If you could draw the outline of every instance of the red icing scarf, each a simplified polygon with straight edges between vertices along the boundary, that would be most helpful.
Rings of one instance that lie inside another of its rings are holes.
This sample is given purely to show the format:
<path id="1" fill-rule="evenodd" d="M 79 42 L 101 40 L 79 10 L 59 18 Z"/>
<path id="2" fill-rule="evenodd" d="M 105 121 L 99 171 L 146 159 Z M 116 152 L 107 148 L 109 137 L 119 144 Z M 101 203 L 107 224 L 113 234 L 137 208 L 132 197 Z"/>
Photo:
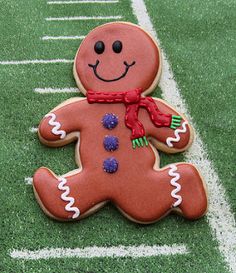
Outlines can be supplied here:
<path id="1" fill-rule="evenodd" d="M 139 121 L 138 116 L 139 108 L 141 107 L 145 108 L 148 112 L 151 120 L 156 127 L 170 127 L 171 123 L 171 114 L 164 114 L 160 112 L 153 98 L 149 97 L 141 97 L 142 89 L 138 88 L 133 90 L 121 92 L 97 92 L 90 90 L 87 93 L 87 99 L 88 103 L 124 103 L 126 107 L 125 122 L 126 126 L 132 131 L 131 140 L 138 138 L 145 137 L 145 132 L 143 124 Z"/>

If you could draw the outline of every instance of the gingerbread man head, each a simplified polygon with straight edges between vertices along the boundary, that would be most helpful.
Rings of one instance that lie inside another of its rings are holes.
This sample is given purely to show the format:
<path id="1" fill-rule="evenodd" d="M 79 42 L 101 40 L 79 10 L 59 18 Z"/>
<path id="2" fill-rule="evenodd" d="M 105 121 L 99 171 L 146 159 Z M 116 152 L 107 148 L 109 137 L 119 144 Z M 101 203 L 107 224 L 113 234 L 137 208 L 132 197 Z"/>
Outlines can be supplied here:
<path id="1" fill-rule="evenodd" d="M 119 22 L 115 22 L 102 25 L 91 31 L 83 41 L 76 54 L 74 65 L 74 76 L 80 90 L 86 95 L 87 90 L 107 92 L 112 91 L 125 91 L 138 88 L 142 89 L 143 94 L 147 94 L 153 91 L 158 82 L 161 70 L 161 57 L 159 48 L 151 36 L 138 26 L 130 23 Z"/>

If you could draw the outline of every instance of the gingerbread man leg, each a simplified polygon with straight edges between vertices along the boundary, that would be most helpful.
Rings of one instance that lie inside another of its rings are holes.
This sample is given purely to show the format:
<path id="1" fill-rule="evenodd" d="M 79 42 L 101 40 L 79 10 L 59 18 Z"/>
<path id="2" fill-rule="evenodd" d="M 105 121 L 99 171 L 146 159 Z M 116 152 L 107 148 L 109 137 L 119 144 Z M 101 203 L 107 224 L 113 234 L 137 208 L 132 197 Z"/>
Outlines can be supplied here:
<path id="1" fill-rule="evenodd" d="M 93 179 L 84 171 L 79 172 L 75 171 L 60 177 L 56 176 L 52 171 L 44 167 L 42 167 L 35 172 L 33 179 L 33 185 L 34 191 L 40 205 L 46 214 L 51 217 L 58 220 L 80 219 L 89 215 L 96 211 L 106 203 L 107 197 L 106 191 L 102 189 L 99 183 Z"/>
<path id="2" fill-rule="evenodd" d="M 144 173 L 143 177 L 137 177 L 136 186 L 132 188 L 128 194 L 129 198 L 125 198 L 122 196 L 118 196 L 115 201 L 119 209 L 129 218 L 134 221 L 142 223 L 150 223 L 158 220 L 172 211 L 176 212 L 189 219 L 196 219 L 204 215 L 207 209 L 207 197 L 204 183 L 198 171 L 193 165 L 186 163 L 178 163 L 169 165 L 162 169 L 155 171 L 150 171 L 147 176 Z"/>

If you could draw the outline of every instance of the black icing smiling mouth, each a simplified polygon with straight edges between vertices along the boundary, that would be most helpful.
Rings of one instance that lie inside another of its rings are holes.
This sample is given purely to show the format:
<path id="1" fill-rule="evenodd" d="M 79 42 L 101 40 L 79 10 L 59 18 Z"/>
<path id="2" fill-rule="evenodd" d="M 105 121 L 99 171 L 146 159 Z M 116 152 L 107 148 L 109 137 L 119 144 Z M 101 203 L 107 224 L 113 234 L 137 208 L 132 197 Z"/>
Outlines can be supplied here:
<path id="1" fill-rule="evenodd" d="M 104 81 L 105 82 L 110 82 L 117 81 L 125 77 L 129 70 L 129 68 L 133 66 L 136 62 L 134 61 L 130 64 L 129 64 L 125 61 L 123 62 L 125 66 L 125 70 L 123 74 L 120 76 L 116 78 L 112 79 L 105 79 L 98 75 L 97 71 L 97 67 L 100 62 L 99 61 L 98 59 L 94 65 L 92 64 L 88 64 L 88 66 L 92 68 L 95 76 L 100 80 Z"/>

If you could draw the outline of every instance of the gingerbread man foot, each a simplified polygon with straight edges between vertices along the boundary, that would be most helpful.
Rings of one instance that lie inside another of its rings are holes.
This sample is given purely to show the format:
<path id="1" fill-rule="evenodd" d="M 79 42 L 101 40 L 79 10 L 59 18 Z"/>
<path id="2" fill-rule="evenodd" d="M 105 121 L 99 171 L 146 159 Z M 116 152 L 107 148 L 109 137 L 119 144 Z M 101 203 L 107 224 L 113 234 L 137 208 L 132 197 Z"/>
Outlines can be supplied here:
<path id="1" fill-rule="evenodd" d="M 73 186 L 73 183 L 69 183 L 65 177 L 56 177 L 54 173 L 53 173 L 48 169 L 43 167 L 38 169 L 34 175 L 33 182 L 33 187 L 39 203 L 42 208 L 47 215 L 53 218 L 61 220 L 66 219 L 77 219 L 80 215 L 80 211 L 77 205 L 78 201 L 73 197 L 79 194 L 76 191 L 76 187 Z"/>
<path id="2" fill-rule="evenodd" d="M 193 165 L 185 163 L 179 163 L 175 164 L 172 164 L 160 169 L 153 171 L 147 175 L 143 174 L 143 176 L 136 176 L 136 183 L 129 187 L 126 187 L 126 191 L 129 192 L 129 198 L 120 194 L 112 197 L 117 206 L 122 212 L 126 216 L 130 219 L 136 222 L 146 224 L 155 222 L 172 212 L 177 213 L 188 219 L 193 220 L 200 218 L 206 213 L 208 205 L 207 196 L 204 182 L 201 177 L 197 169 Z M 145 184 L 141 182 L 145 180 Z"/>
<path id="3" fill-rule="evenodd" d="M 184 163 L 178 163 L 176 164 L 172 164 L 168 166 L 168 174 L 171 178 L 170 182 L 173 189 L 171 192 L 171 196 L 174 198 L 174 202 L 172 205 L 173 210 L 180 214 L 184 217 L 188 219 L 193 220 L 197 219 L 201 217 L 206 213 L 208 206 L 208 202 L 205 182 L 202 178 L 199 172 L 192 164 Z"/>
<path id="4" fill-rule="evenodd" d="M 72 220 L 77 220 L 85 217 L 93 213 L 103 206 L 106 202 L 106 198 L 104 194 L 100 194 L 95 183 L 96 181 L 92 179 L 89 179 L 89 176 L 85 178 L 82 172 L 74 171 L 74 174 L 57 177 L 52 171 L 44 167 L 42 167 L 35 172 L 33 179 L 33 186 L 35 194 L 40 205 L 44 212 L 49 216 L 55 219 L 63 221 Z M 89 180 L 89 184 L 88 185 L 87 180 Z"/>

